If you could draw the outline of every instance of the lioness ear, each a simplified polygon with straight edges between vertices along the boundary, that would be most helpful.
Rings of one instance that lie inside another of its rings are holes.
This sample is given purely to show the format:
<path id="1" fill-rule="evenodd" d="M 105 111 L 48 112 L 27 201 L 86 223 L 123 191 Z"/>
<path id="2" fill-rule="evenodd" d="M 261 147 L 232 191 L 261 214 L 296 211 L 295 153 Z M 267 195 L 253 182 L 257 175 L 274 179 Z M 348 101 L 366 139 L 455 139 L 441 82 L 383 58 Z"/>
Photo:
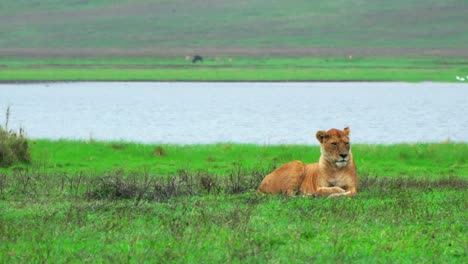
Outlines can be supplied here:
<path id="1" fill-rule="evenodd" d="M 345 127 L 344 130 L 344 131 L 348 136 L 350 132 L 350 128 L 349 127 Z"/>
<path id="2" fill-rule="evenodd" d="M 316 137 L 320 143 L 324 143 L 323 142 L 327 136 L 325 131 L 319 131 L 316 133 Z"/>

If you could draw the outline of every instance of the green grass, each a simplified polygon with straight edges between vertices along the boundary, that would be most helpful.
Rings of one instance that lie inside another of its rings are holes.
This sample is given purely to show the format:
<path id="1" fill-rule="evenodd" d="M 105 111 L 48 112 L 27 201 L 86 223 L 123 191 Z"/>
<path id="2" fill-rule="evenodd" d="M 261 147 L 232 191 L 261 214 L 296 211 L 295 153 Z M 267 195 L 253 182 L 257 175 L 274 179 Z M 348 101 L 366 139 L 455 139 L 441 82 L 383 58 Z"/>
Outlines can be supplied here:
<path id="1" fill-rule="evenodd" d="M 464 76 L 468 73 L 468 69 L 464 60 L 456 59 L 437 59 L 421 58 L 399 59 L 360 57 L 351 59 L 335 57 L 331 58 L 237 58 L 208 58 L 201 64 L 194 65 L 182 58 L 61 58 L 16 58 L 0 58 L 0 65 L 4 65 L 0 72 L 0 81 L 168 81 L 332 81 L 395 81 L 418 82 L 424 81 L 445 82 L 457 82 L 455 76 Z"/>
<path id="2" fill-rule="evenodd" d="M 0 202 L 2 224 L 0 228 L 2 240 L 0 258 L 9 263 L 34 262 L 104 262 L 212 263 L 229 262 L 265 263 L 269 262 L 286 263 L 375 262 L 407 263 L 418 262 L 461 263 L 466 262 L 466 183 L 464 188 L 421 190 L 377 190 L 364 192 L 355 199 L 316 199 L 297 197 L 293 198 L 259 196 L 252 193 L 174 199 L 166 203 L 144 203 L 137 206 L 124 201 L 116 202 L 49 201 L 32 201 Z"/>
<path id="3" fill-rule="evenodd" d="M 115 171 L 120 170 L 130 173 L 146 171 L 151 174 L 167 176 L 176 175 L 179 170 L 188 170 L 192 173 L 203 171 L 217 175 L 227 175 L 240 165 L 249 172 L 254 169 L 268 170 L 285 162 L 293 160 L 302 160 L 309 163 L 316 162 L 321 154 L 318 146 L 301 146 L 293 145 L 265 146 L 234 144 L 230 143 L 209 145 L 189 145 L 185 146 L 171 145 L 150 145 L 120 142 L 99 142 L 34 140 L 30 145 L 33 163 L 29 165 L 18 165 L 27 168 L 41 167 L 48 170 L 70 174 L 75 174 L 81 171 L 96 175 L 100 175 L 110 170 Z M 468 144 L 444 143 L 438 144 L 406 144 L 386 146 L 382 145 L 353 145 L 353 151 L 360 174 L 368 176 L 403 177 L 419 178 L 428 176 L 439 178 L 457 176 L 468 176 L 467 156 L 468 150 Z"/>
<path id="4" fill-rule="evenodd" d="M 380 145 L 354 145 L 353 150 L 361 183 L 358 195 L 354 198 L 333 199 L 260 195 L 254 191 L 264 175 L 283 162 L 298 159 L 308 162 L 315 162 L 320 154 L 318 146 L 266 146 L 231 144 L 199 145 L 154 145 L 117 142 L 98 142 L 37 140 L 30 142 L 32 162 L 0 171 L 0 261 L 6 263 L 45 262 L 108 262 L 207 263 L 231 262 L 254 263 L 305 263 L 356 262 L 361 263 L 412 262 L 463 263 L 467 261 L 466 199 L 468 188 L 467 143 Z"/>
<path id="5" fill-rule="evenodd" d="M 3 81 L 386 81 L 419 82 L 427 81 L 438 82 L 457 82 L 455 76 L 461 75 L 458 71 L 450 70 L 412 70 L 405 69 L 401 70 L 375 69 L 354 69 L 286 69 L 282 70 L 274 69 L 165 69 L 140 70 L 96 69 L 39 69 L 5 70 L 1 71 L 0 80 Z"/>

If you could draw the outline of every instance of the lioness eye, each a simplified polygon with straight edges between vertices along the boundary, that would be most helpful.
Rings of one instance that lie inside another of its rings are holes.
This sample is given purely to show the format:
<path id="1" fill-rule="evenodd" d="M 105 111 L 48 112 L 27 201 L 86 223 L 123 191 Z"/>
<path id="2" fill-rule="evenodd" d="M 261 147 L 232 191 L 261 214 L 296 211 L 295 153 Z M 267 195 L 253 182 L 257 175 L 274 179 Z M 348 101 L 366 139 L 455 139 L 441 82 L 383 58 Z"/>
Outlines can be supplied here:
<path id="1" fill-rule="evenodd" d="M 345 142 L 345 145 L 349 145 L 349 142 Z"/>
<path id="2" fill-rule="evenodd" d="M 339 144 L 337 142 L 333 142 L 332 144 L 333 146 L 337 146 Z"/>

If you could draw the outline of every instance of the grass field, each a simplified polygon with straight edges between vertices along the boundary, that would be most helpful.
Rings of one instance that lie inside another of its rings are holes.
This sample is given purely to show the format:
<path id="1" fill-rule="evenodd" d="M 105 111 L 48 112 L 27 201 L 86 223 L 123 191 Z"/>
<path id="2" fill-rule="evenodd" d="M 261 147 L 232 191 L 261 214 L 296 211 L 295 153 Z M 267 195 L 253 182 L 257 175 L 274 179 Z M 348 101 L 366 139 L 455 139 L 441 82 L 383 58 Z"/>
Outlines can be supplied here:
<path id="1" fill-rule="evenodd" d="M 148 262 L 167 263 L 234 262 L 263 263 L 358 262 L 363 263 L 412 262 L 463 263 L 467 261 L 466 201 L 468 182 L 467 144 L 461 143 L 382 145 L 354 145 L 353 150 L 360 177 L 360 192 L 355 198 L 331 199 L 258 195 L 255 190 L 264 175 L 281 163 L 296 159 L 313 162 L 320 156 L 317 146 L 264 146 L 229 144 L 176 146 L 172 145 L 147 145 L 119 142 L 89 142 L 37 140 L 31 143 L 32 162 L 0 171 L 0 260 L 5 263 L 44 262 Z"/>
<path id="2" fill-rule="evenodd" d="M 51 171 L 72 174 L 84 172 L 94 175 L 101 175 L 110 170 L 131 173 L 146 172 L 157 175 L 176 175 L 179 170 L 187 170 L 191 173 L 202 171 L 216 175 L 227 175 L 240 165 L 246 170 L 268 171 L 278 165 L 291 160 L 302 160 L 309 163 L 316 162 L 321 154 L 318 146 L 300 146 L 292 145 L 266 146 L 232 144 L 232 143 L 209 145 L 189 145 L 185 146 L 171 145 L 151 145 L 116 142 L 55 141 L 37 140 L 31 143 L 33 161 L 32 167 L 42 166 Z M 361 175 L 394 177 L 398 176 L 416 178 L 425 177 L 427 173 L 437 174 L 437 178 L 456 176 L 468 176 L 467 156 L 468 150 L 468 144 L 407 144 L 387 146 L 381 145 L 353 145 L 353 152 L 356 152 L 356 160 Z"/>
<path id="3" fill-rule="evenodd" d="M 369 0 L 331 1 L 326 2 L 298 0 L 273 3 L 269 1 L 179 1 L 122 0 L 116 1 L 43 0 L 39 1 L 1 1 L 0 7 L 0 81 L 145 81 L 361 81 L 456 82 L 456 76 L 468 76 L 466 21 L 467 6 L 463 0 L 439 1 L 394 1 L 384 4 Z M 204 56 L 204 62 L 196 65 L 185 59 L 196 54 Z"/>
<path id="4" fill-rule="evenodd" d="M 0 81 L 120 81 L 269 81 L 396 81 L 419 82 L 425 81 L 444 82 L 457 82 L 456 76 L 463 76 L 468 75 L 468 67 L 465 60 L 461 59 L 407 58 L 408 59 L 396 58 L 346 57 L 304 58 L 255 58 L 229 57 L 209 58 L 200 63 L 195 65 L 183 58 L 50 58 L 8 58 L 0 58 Z"/>

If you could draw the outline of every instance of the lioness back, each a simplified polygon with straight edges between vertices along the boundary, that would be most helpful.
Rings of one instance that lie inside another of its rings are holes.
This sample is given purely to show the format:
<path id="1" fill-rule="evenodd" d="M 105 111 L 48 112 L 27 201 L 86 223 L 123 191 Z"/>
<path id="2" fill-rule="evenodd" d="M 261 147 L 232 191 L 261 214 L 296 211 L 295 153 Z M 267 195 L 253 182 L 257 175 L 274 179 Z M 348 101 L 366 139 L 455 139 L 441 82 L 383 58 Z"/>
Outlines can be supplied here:
<path id="1" fill-rule="evenodd" d="M 276 194 L 283 193 L 289 195 L 293 195 L 298 185 L 302 182 L 304 175 L 304 163 L 301 161 L 291 161 L 281 166 L 266 176 L 261 183 L 258 189 L 259 192 L 264 193 Z"/>
<path id="2" fill-rule="evenodd" d="M 316 193 L 318 186 L 317 176 L 318 178 L 318 163 L 313 163 L 311 164 L 307 164 L 305 165 L 304 176 L 302 181 L 299 186 L 299 193 L 305 195 L 311 195 Z"/>

